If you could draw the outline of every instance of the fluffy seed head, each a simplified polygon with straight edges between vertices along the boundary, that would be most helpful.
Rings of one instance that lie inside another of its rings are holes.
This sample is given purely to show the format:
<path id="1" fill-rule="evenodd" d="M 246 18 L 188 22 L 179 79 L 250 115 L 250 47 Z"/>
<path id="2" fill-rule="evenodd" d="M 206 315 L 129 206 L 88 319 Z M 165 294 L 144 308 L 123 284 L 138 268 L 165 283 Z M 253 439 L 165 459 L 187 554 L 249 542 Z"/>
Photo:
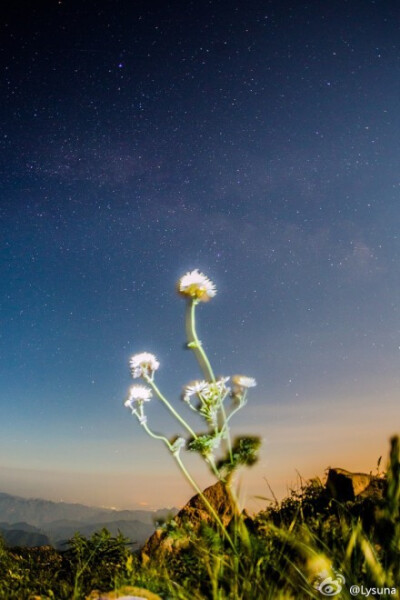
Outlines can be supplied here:
<path id="1" fill-rule="evenodd" d="M 236 375 L 232 377 L 232 381 L 234 385 L 240 388 L 249 389 L 247 388 L 255 387 L 257 384 L 255 379 L 254 378 L 242 375 Z"/>
<path id="2" fill-rule="evenodd" d="M 150 401 L 152 394 L 151 390 L 144 386 L 139 385 L 135 385 L 130 388 L 129 393 L 128 399 L 124 403 L 124 405 L 132 410 L 132 413 L 137 414 L 137 408 L 144 402 Z"/>
<path id="3" fill-rule="evenodd" d="M 146 386 L 138 385 L 134 385 L 130 388 L 129 395 L 129 401 L 134 402 L 145 402 L 150 401 L 151 397 L 152 397 L 152 393 L 151 389 L 147 388 Z"/>
<path id="4" fill-rule="evenodd" d="M 152 353 L 144 352 L 135 355 L 131 357 L 130 362 L 132 377 L 136 378 L 146 375 L 150 376 L 159 368 L 160 364 Z"/>

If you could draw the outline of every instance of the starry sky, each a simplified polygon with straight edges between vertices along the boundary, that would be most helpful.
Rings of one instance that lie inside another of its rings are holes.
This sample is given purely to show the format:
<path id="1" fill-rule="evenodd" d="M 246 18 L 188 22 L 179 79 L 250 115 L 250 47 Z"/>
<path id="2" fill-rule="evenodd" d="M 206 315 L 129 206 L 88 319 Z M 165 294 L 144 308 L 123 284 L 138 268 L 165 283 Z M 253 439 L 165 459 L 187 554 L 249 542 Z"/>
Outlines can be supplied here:
<path id="1" fill-rule="evenodd" d="M 128 361 L 133 352 L 152 351 L 161 362 L 156 382 L 189 420 L 192 416 L 180 400 L 182 386 L 201 374 L 190 352 L 184 350 L 184 302 L 175 294 L 176 279 L 197 267 L 215 282 L 219 294 L 198 310 L 200 336 L 219 375 L 242 373 L 258 379 L 247 406 L 234 423 L 234 433 L 259 434 L 264 439 L 260 463 L 241 477 L 241 488 L 250 508 L 263 508 L 254 495 L 270 496 L 266 480 L 280 497 L 301 477 L 322 476 L 328 465 L 369 472 L 387 451 L 389 436 L 400 430 L 399 373 L 400 345 L 399 309 L 400 209 L 400 14 L 398 2 L 362 0 L 304 1 L 216 1 L 43 0 L 22 11 L 17 1 L 1 7 L 0 200 L 0 490 L 9 493 L 124 508 L 172 506 L 184 503 L 192 494 L 164 447 L 149 439 L 123 405 L 130 383 Z M 148 408 L 150 426 L 169 435 L 182 432 L 154 400 Z M 214 481 L 198 460 L 183 457 L 203 487 Z"/>

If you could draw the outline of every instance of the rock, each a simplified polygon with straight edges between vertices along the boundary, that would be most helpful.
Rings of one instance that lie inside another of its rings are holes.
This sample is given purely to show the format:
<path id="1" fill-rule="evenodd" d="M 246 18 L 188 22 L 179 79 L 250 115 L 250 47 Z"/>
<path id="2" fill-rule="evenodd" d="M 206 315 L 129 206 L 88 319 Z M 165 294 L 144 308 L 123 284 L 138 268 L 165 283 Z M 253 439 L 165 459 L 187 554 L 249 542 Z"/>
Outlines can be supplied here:
<path id="1" fill-rule="evenodd" d="M 387 482 L 386 477 L 373 476 L 369 485 L 358 497 L 362 499 L 366 498 L 374 500 L 376 502 L 383 499 L 387 486 Z"/>
<path id="2" fill-rule="evenodd" d="M 331 496 L 339 501 L 354 501 L 356 497 L 363 493 L 365 493 L 375 478 L 371 475 L 362 473 L 353 473 L 340 468 L 329 468 L 326 486 L 327 490 Z"/>
<path id="3" fill-rule="evenodd" d="M 147 590 L 133 586 L 124 586 L 118 590 L 110 592 L 101 592 L 97 590 L 92 591 L 89 596 L 87 596 L 86 600 L 162 600 L 158 595 L 151 592 Z"/>
<path id="4" fill-rule="evenodd" d="M 196 494 L 189 501 L 177 514 L 173 520 L 176 525 L 177 530 L 185 525 L 189 526 L 191 530 L 195 532 L 199 529 L 201 524 L 215 524 L 215 519 L 210 513 L 200 495 Z M 188 538 L 184 536 L 180 538 L 171 537 L 165 529 L 159 528 L 153 534 L 147 541 L 141 551 L 142 559 L 145 561 L 159 553 L 168 553 L 184 547 L 188 544 Z M 220 481 L 202 491 L 204 495 L 215 510 L 224 526 L 228 526 L 234 514 L 234 504 L 226 487 Z"/>

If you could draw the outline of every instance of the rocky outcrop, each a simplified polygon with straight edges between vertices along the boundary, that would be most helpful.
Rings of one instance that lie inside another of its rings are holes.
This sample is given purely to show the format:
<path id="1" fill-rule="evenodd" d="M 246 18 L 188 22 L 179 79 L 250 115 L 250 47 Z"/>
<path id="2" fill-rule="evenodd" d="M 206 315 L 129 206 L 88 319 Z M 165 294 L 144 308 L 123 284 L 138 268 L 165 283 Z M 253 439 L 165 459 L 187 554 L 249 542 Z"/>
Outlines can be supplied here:
<path id="1" fill-rule="evenodd" d="M 329 468 L 326 484 L 326 488 L 330 496 L 341 502 L 353 501 L 358 497 L 367 497 L 371 495 L 376 495 L 382 488 L 382 479 L 376 476 L 370 474 L 360 473 L 353 473 L 340 468 Z"/>
<path id="2" fill-rule="evenodd" d="M 215 519 L 210 513 L 200 494 L 196 494 L 189 501 L 177 514 L 173 520 L 177 530 L 189 526 L 191 531 L 197 531 L 202 524 L 215 524 Z M 220 481 L 202 491 L 204 496 L 215 510 L 224 526 L 228 526 L 234 514 L 234 504 L 226 487 Z M 185 545 L 187 541 L 184 536 L 180 538 L 169 534 L 167 529 L 158 528 L 148 540 L 142 549 L 141 553 L 144 560 L 164 552 L 170 552 Z"/>

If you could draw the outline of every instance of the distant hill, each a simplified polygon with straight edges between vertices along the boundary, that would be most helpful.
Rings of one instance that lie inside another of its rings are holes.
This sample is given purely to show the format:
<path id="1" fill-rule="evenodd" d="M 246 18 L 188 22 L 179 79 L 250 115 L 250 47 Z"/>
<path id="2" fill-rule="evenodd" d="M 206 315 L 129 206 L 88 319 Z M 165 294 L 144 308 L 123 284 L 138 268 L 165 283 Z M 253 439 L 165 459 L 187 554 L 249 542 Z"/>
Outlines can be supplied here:
<path id="1" fill-rule="evenodd" d="M 17 523 L 13 525 L 4 523 L 0 523 L 0 534 L 5 542 L 6 546 L 26 546 L 31 547 L 42 546 L 46 546 L 51 544 L 49 537 L 42 532 L 26 523 Z"/>
<path id="2" fill-rule="evenodd" d="M 123 521 L 125 520 L 96 523 L 85 523 L 65 520 L 49 524 L 46 530 L 46 534 L 55 548 L 62 550 L 66 548 L 66 542 L 77 532 L 89 538 L 95 532 L 105 528 L 115 537 L 119 532 L 129 539 L 132 544 L 132 549 L 135 550 L 140 548 L 154 531 L 154 526 L 136 520 L 130 521 Z"/>
<path id="3" fill-rule="evenodd" d="M 50 544 L 59 549 L 65 548 L 65 542 L 78 531 L 84 536 L 88 536 L 105 527 L 115 536 L 119 531 L 133 543 L 135 548 L 141 547 L 155 529 L 154 523 L 164 519 L 170 514 L 176 514 L 177 509 L 164 509 L 155 511 L 135 510 L 116 510 L 62 502 L 56 502 L 33 498 L 28 499 L 0 492 L 0 534 L 8 545 L 38 546 Z"/>
<path id="4" fill-rule="evenodd" d="M 24 498 L 0 492 L 0 522 L 13 523 L 21 521 L 40 528 L 54 521 L 65 520 L 92 523 L 103 523 L 121 520 L 137 520 L 152 525 L 155 520 L 164 518 L 170 513 L 176 513 L 177 509 L 163 509 L 155 511 L 135 510 L 116 510 L 62 502 L 56 502 L 34 498 Z"/>
<path id="5" fill-rule="evenodd" d="M 41 533 L 41 532 L 38 528 L 33 526 L 28 523 L 24 522 L 6 523 L 8 522 L 0 522 L 0 529 L 4 530 L 8 530 L 12 529 L 17 530 L 21 530 L 26 532 L 30 532 Z"/>

